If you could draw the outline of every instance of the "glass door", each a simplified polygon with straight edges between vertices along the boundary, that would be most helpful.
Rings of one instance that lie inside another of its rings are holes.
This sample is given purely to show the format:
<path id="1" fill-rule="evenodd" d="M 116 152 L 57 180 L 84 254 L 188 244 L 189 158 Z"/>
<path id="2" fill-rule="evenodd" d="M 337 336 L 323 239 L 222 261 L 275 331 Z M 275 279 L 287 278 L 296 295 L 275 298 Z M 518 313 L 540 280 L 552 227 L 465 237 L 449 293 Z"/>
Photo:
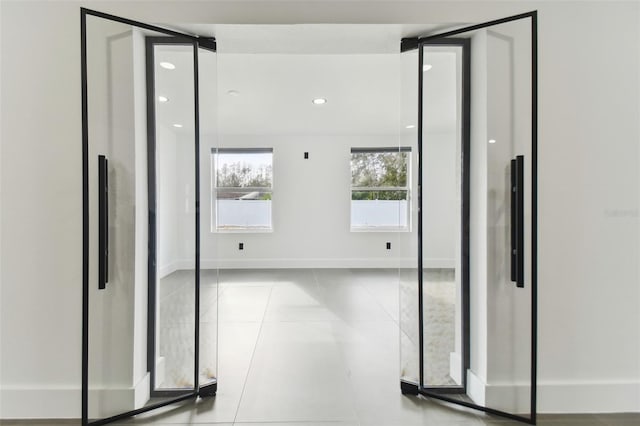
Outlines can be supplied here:
<path id="1" fill-rule="evenodd" d="M 210 154 L 212 149 L 218 146 L 218 61 L 215 40 L 210 40 L 206 43 L 201 40 L 198 48 L 199 100 L 200 133 L 198 147 L 198 168 L 197 173 L 199 177 L 198 188 L 199 197 L 197 243 L 199 249 L 198 262 L 200 297 L 200 312 L 198 328 L 199 340 L 198 364 L 199 384 L 199 393 L 201 397 L 216 395 L 218 380 L 218 358 L 219 270 L 216 260 L 219 256 L 215 235 L 211 235 L 211 185 Z"/>
<path id="2" fill-rule="evenodd" d="M 530 423 L 535 423 L 536 381 L 536 94 L 536 13 L 532 12 L 422 38 L 403 40 L 404 59 L 418 70 L 417 86 L 418 146 L 419 151 L 418 262 L 417 286 L 401 293 L 401 309 L 412 312 L 416 322 L 402 321 L 402 388 L 405 393 L 419 394 Z"/>
<path id="3" fill-rule="evenodd" d="M 215 46 L 213 41 L 81 8 L 83 148 L 83 354 L 82 424 L 104 424 L 171 404 L 215 393 L 216 378 L 215 357 L 215 329 L 207 341 L 207 352 L 202 351 L 200 327 L 202 294 L 207 294 L 206 312 L 216 303 L 215 290 L 201 292 L 199 255 L 199 183 L 200 97 L 211 97 L 210 85 L 199 86 L 199 70 L 210 65 Z M 201 363 L 198 354 L 206 353 L 206 360 Z"/>
<path id="4" fill-rule="evenodd" d="M 206 155 L 202 156 L 201 140 L 206 142 L 215 129 L 216 107 L 216 64 L 215 41 L 200 39 L 195 51 L 193 42 L 183 38 L 163 36 L 146 38 L 148 127 L 149 137 L 150 232 L 149 325 L 148 362 L 152 384 L 151 396 L 177 395 L 185 389 L 199 384 L 199 394 L 215 395 L 217 383 L 217 302 L 218 290 L 217 269 L 200 270 L 200 236 L 203 229 L 200 210 L 196 207 L 205 193 L 200 190 L 200 181 L 207 182 L 207 176 L 203 176 L 202 164 L 209 160 Z M 196 66 L 198 80 L 193 79 Z M 197 313 L 195 297 L 199 297 Z M 196 109 L 199 120 L 195 123 Z M 193 380 L 197 370 L 198 380 Z M 200 292 L 194 293 L 196 286 Z"/>

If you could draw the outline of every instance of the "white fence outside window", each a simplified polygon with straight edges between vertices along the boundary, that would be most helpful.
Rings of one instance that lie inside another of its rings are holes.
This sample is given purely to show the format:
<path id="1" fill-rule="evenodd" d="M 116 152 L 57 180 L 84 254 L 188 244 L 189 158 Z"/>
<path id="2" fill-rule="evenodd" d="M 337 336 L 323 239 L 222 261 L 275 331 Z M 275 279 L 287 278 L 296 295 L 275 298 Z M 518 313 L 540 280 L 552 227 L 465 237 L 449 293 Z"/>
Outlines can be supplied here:
<path id="1" fill-rule="evenodd" d="M 352 229 L 365 228 L 408 228 L 407 200 L 351 200 L 351 223 Z"/>
<path id="2" fill-rule="evenodd" d="M 245 200 L 223 199 L 217 201 L 217 226 L 219 230 L 232 229 L 270 229 L 272 221 L 271 214 L 271 200 Z"/>

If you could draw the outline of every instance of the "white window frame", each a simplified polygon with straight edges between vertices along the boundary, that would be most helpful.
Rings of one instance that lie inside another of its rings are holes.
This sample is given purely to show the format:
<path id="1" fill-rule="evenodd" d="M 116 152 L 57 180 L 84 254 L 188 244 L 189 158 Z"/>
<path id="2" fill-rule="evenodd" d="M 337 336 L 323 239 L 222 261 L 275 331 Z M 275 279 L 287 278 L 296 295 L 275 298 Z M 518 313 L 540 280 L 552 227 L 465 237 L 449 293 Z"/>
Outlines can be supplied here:
<path id="1" fill-rule="evenodd" d="M 350 153 L 350 177 L 352 172 L 351 167 L 351 154 L 358 153 L 406 153 L 406 163 L 407 167 L 406 186 L 402 187 L 355 187 L 351 182 L 349 191 L 350 203 L 350 217 L 349 219 L 351 232 L 411 232 L 411 173 L 412 151 L 411 147 L 390 147 L 352 147 Z M 406 226 L 354 226 L 352 222 L 353 196 L 353 192 L 368 192 L 371 191 L 406 191 Z"/>
<path id="2" fill-rule="evenodd" d="M 274 180 L 273 176 L 274 156 L 273 148 L 211 148 L 211 204 L 211 232 L 216 233 L 273 233 L 273 206 Z M 249 226 L 228 228 L 218 227 L 218 202 L 217 193 L 224 192 L 249 192 L 253 191 L 260 192 L 269 192 L 271 195 L 271 203 L 270 222 L 268 227 L 257 227 Z M 265 154 L 267 153 L 271 154 L 271 164 L 272 170 L 271 183 L 271 187 L 217 187 L 217 172 L 216 155 L 221 154 L 257 154 L 259 153 Z"/>

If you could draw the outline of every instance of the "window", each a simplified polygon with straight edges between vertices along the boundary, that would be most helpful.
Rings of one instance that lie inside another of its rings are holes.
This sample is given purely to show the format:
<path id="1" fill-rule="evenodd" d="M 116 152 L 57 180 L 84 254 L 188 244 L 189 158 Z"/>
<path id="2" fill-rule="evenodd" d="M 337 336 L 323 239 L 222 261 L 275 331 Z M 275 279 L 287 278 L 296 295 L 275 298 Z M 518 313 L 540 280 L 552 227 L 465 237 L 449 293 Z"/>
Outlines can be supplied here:
<path id="1" fill-rule="evenodd" d="M 351 148 L 351 230 L 409 230 L 409 169 L 411 148 L 406 147 L 394 148 Z"/>
<path id="2" fill-rule="evenodd" d="M 213 199 L 216 203 L 213 207 L 215 221 L 214 229 L 220 231 L 246 230 L 267 231 L 272 229 L 272 188 L 273 175 L 272 168 L 273 150 L 269 148 L 242 149 L 237 148 L 212 149 L 213 175 Z"/>

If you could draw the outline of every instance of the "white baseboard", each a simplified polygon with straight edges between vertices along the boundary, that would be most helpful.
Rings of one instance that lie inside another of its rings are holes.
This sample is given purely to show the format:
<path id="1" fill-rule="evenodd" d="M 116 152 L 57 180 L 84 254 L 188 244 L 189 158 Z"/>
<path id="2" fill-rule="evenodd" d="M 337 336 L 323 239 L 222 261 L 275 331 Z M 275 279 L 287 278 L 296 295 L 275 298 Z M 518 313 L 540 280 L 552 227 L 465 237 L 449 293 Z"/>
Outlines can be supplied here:
<path id="1" fill-rule="evenodd" d="M 178 270 L 176 263 L 177 262 L 171 262 L 173 263 L 166 264 L 158 267 L 157 270 L 157 279 L 161 279 L 165 277 Z"/>
<path id="2" fill-rule="evenodd" d="M 461 385 L 462 383 L 462 372 L 463 366 L 461 356 L 460 354 L 455 352 L 450 352 L 449 369 L 449 375 L 456 384 Z"/>
<path id="3" fill-rule="evenodd" d="M 537 390 L 537 409 L 538 413 L 558 414 L 579 413 L 603 413 L 640 412 L 640 381 L 618 381 L 616 382 L 581 382 L 577 383 L 559 382 L 539 382 Z M 467 374 L 469 395 L 476 403 L 505 411 L 526 413 L 530 412 L 530 384 L 487 384 L 468 369 Z"/>
<path id="4" fill-rule="evenodd" d="M 480 405 L 484 405 L 485 402 L 486 386 L 485 382 L 469 369 L 467 371 L 467 393 L 474 403 Z"/>
<path id="5" fill-rule="evenodd" d="M 456 266 L 456 262 L 454 258 L 423 258 L 423 267 L 431 269 L 454 269 Z"/>
<path id="6" fill-rule="evenodd" d="M 146 373 L 138 382 L 135 386 L 127 387 L 117 387 L 98 389 L 89 388 L 89 416 L 95 418 L 104 418 L 121 412 L 134 410 L 143 406 L 149 399 L 150 393 L 150 374 Z"/>
<path id="7" fill-rule="evenodd" d="M 142 379 L 135 385 L 133 389 L 134 403 L 134 409 L 142 408 L 150 399 L 150 373 L 146 373 Z"/>
<path id="8" fill-rule="evenodd" d="M 190 260 L 174 260 L 173 262 L 160 266 L 157 271 L 158 279 L 161 279 L 167 276 L 176 271 L 181 270 L 194 269 L 195 265 L 194 261 Z"/>
<path id="9" fill-rule="evenodd" d="M 40 387 L 36 388 L 16 387 L 8 387 L 4 386 L 0 391 L 1 410 L 0 413 L 0 419 L 4 420 L 15 419 L 76 419 L 81 417 L 81 387 L 62 387 L 52 388 Z"/>
<path id="10" fill-rule="evenodd" d="M 595 413 L 640 412 L 640 381 L 630 381 L 628 382 L 588 382 L 578 383 L 556 382 L 541 382 L 538 386 L 538 413 Z M 76 419 L 80 417 L 81 409 L 81 391 L 79 387 L 32 388 L 4 386 L 0 391 L 0 400 L 2 404 L 1 419 Z M 477 403 L 483 404 L 485 393 L 493 393 L 492 399 L 496 394 L 493 389 L 501 388 L 500 393 L 509 391 L 507 386 L 488 386 L 469 370 L 467 374 L 470 397 Z M 149 376 L 147 375 L 134 388 L 116 389 L 111 391 L 127 394 L 132 406 L 140 406 L 145 390 L 148 392 Z"/>
<path id="11" fill-rule="evenodd" d="M 201 259 L 201 269 L 270 269 L 293 268 L 416 268 L 416 260 L 412 258 L 402 258 L 386 257 L 384 258 L 309 258 L 305 259 L 285 258 L 259 258 L 237 259 Z"/>
<path id="12" fill-rule="evenodd" d="M 640 381 L 592 382 L 578 382 L 574 383 L 545 381 L 538 383 L 538 411 L 542 413 L 606 413 L 629 412 L 640 412 Z"/>
<path id="13" fill-rule="evenodd" d="M 401 258 L 390 256 L 381 258 L 234 258 L 212 259 L 201 259 L 201 269 L 271 269 L 294 268 L 410 268 L 417 268 L 417 258 Z M 192 269 L 196 266 L 193 260 L 185 259 L 179 259 L 158 268 L 158 277 L 163 278 L 176 271 Z M 425 268 L 442 269 L 450 269 L 455 267 L 455 259 L 440 258 L 430 258 L 422 260 Z"/>
<path id="14" fill-rule="evenodd" d="M 511 413 L 525 415 L 530 412 L 531 391 L 531 387 L 529 383 L 495 383 L 487 384 L 485 381 L 470 370 L 467 370 L 468 389 L 468 393 L 470 397 L 476 404 Z"/>
<path id="15" fill-rule="evenodd" d="M 4 386 L 0 391 L 1 408 L 0 419 L 76 419 L 81 417 L 81 387 L 38 388 L 8 387 Z M 129 387 L 89 390 L 89 405 L 91 417 L 104 417 L 140 408 L 146 404 L 149 399 L 149 384 L 150 376 L 148 372 L 135 386 Z M 93 401 L 100 401 L 100 406 L 91 403 Z"/>
<path id="16" fill-rule="evenodd" d="M 160 386 L 164 383 L 166 376 L 166 358 L 162 356 L 158 356 L 157 358 L 156 365 L 156 377 L 155 388 L 162 387 Z"/>

